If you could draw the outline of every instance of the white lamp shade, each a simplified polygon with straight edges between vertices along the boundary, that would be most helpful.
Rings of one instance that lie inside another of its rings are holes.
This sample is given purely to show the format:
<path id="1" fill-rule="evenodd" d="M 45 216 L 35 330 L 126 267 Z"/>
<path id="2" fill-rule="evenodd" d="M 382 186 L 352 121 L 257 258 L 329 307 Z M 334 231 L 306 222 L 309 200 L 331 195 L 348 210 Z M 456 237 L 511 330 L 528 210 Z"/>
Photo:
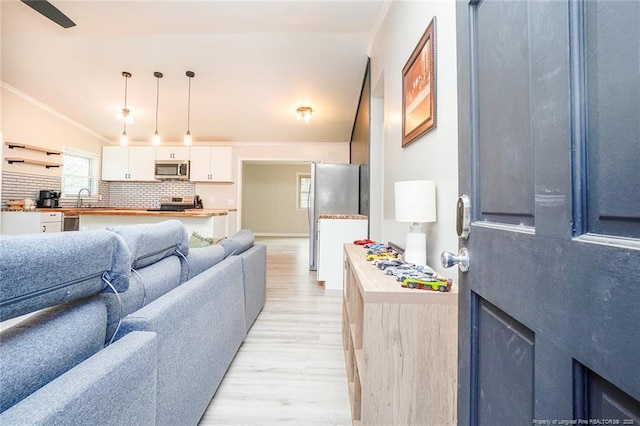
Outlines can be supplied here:
<path id="1" fill-rule="evenodd" d="M 410 222 L 423 223 L 436 221 L 436 196 L 435 181 L 430 181 L 416 180 L 414 181 L 401 181 L 395 183 L 395 220 L 398 222 Z"/>

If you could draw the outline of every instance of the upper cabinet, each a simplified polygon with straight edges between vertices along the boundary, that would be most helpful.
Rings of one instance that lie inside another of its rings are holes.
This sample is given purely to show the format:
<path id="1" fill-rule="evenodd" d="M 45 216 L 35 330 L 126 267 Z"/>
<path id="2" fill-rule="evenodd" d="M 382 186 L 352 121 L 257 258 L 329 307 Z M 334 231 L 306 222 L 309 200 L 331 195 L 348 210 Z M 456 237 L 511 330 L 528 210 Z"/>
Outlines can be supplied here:
<path id="1" fill-rule="evenodd" d="M 155 160 L 190 160 L 190 147 L 172 146 L 174 147 L 160 147 L 156 148 Z"/>
<path id="2" fill-rule="evenodd" d="M 115 147 L 109 146 L 103 147 L 102 166 L 102 180 L 109 181 L 156 181 L 155 177 L 154 164 L 156 157 L 156 147 L 137 147 L 133 146 L 129 147 Z"/>
<path id="3" fill-rule="evenodd" d="M 207 182 L 211 183 L 218 182 L 226 183 L 233 182 L 233 152 L 231 147 L 194 147 L 172 146 L 158 147 L 136 146 L 109 146 L 103 147 L 102 166 L 102 181 L 142 181 L 159 182 L 155 178 L 155 160 L 172 161 L 190 160 L 190 182 Z"/>
<path id="4" fill-rule="evenodd" d="M 190 181 L 195 182 L 233 182 L 232 168 L 233 162 L 232 147 L 192 147 L 190 159 Z"/>

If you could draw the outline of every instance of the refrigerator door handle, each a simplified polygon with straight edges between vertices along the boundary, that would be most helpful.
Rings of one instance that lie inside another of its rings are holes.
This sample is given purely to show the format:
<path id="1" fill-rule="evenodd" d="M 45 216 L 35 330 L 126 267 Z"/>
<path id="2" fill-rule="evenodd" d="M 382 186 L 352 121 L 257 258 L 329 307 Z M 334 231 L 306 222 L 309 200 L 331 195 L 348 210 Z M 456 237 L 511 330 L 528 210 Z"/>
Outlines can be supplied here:
<path id="1" fill-rule="evenodd" d="M 311 163 L 310 184 L 308 202 L 308 211 L 309 233 L 309 266 L 310 270 L 315 270 L 316 266 L 315 263 L 316 249 L 315 242 L 316 238 L 315 213 L 315 182 L 316 176 L 315 163 Z"/>

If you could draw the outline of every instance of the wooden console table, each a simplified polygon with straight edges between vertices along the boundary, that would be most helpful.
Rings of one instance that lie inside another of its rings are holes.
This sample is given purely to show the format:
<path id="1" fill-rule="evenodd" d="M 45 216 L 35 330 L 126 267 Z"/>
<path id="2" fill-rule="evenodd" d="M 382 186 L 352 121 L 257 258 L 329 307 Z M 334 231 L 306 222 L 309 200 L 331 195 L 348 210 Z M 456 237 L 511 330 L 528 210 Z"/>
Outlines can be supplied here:
<path id="1" fill-rule="evenodd" d="M 457 286 L 450 292 L 443 293 L 434 291 L 403 288 L 398 281 L 365 260 L 366 252 L 363 247 L 345 243 L 345 276 L 343 306 L 343 337 L 353 425 L 456 425 L 457 374 Z"/>

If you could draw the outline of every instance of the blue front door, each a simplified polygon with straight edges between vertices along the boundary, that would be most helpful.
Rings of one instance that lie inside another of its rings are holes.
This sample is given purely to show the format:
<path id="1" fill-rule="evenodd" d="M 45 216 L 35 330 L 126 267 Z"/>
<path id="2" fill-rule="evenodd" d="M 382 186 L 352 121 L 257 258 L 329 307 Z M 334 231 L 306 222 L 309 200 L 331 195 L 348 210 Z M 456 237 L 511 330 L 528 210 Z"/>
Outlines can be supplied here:
<path id="1" fill-rule="evenodd" d="M 469 251 L 470 267 L 467 273 L 460 272 L 459 421 L 461 425 L 602 424 L 640 424 L 640 1 L 490 0 L 462 1 L 457 4 L 460 192 L 470 196 L 472 222 L 469 237 L 459 243 Z"/>

